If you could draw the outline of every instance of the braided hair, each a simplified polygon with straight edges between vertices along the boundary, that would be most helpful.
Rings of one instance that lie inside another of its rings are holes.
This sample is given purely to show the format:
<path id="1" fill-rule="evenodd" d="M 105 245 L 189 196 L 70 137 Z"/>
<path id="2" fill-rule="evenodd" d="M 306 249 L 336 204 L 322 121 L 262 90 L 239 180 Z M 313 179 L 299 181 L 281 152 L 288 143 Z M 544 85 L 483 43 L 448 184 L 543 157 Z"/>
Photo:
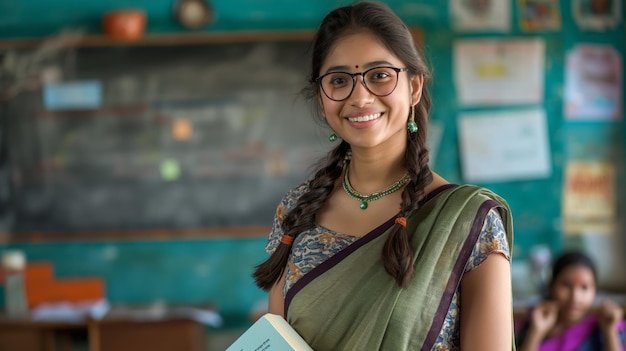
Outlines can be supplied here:
<path id="1" fill-rule="evenodd" d="M 425 187 L 432 182 L 432 174 L 428 166 L 429 154 L 426 145 L 428 115 L 431 105 L 431 99 L 426 86 L 430 77 L 429 71 L 423 59 L 416 49 L 415 43 L 410 31 L 400 18 L 384 4 L 371 2 L 359 2 L 354 4 L 338 8 L 329 13 L 324 19 L 314 38 L 309 84 L 303 91 L 305 95 L 318 109 L 318 117 L 322 117 L 319 110 L 320 88 L 315 81 L 327 56 L 339 39 L 358 32 L 368 32 L 378 37 L 385 47 L 403 62 L 411 77 L 423 76 L 423 84 L 421 98 L 414 108 L 415 120 L 420 129 L 414 133 L 407 132 L 407 146 L 404 157 L 404 164 L 411 179 L 403 190 L 399 216 L 407 218 L 419 208 L 419 204 L 425 195 Z M 282 225 L 283 234 L 294 239 L 301 233 L 314 227 L 316 222 L 316 215 L 333 191 L 338 179 L 342 175 L 346 164 L 344 160 L 350 149 L 350 145 L 343 141 L 331 150 L 310 181 L 308 191 L 300 197 L 293 209 L 285 215 Z M 406 287 L 413 275 L 413 258 L 414 254 L 409 242 L 408 233 L 403 225 L 395 224 L 385 243 L 381 254 L 385 269 L 396 281 L 399 287 Z M 281 279 L 287 265 L 291 249 L 289 242 L 281 242 L 271 256 L 264 262 L 257 266 L 253 276 L 258 286 L 267 291 Z"/>

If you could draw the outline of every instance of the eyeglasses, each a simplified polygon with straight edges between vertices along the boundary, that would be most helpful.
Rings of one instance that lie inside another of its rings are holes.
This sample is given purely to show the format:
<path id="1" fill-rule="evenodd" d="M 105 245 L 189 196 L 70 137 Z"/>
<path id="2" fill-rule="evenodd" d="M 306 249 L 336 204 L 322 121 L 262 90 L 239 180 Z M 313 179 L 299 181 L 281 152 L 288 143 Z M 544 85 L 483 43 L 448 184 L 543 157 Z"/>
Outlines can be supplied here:
<path id="1" fill-rule="evenodd" d="M 363 79 L 363 84 L 368 91 L 372 94 L 379 97 L 390 95 L 395 89 L 397 85 L 399 73 L 407 71 L 407 68 L 400 68 L 384 66 L 385 67 L 375 67 L 362 72 L 353 73 L 343 72 L 330 72 L 316 78 L 315 80 L 320 86 L 325 95 L 330 99 L 334 101 L 342 101 L 348 99 L 352 93 L 356 85 L 356 77 L 360 75 Z"/>

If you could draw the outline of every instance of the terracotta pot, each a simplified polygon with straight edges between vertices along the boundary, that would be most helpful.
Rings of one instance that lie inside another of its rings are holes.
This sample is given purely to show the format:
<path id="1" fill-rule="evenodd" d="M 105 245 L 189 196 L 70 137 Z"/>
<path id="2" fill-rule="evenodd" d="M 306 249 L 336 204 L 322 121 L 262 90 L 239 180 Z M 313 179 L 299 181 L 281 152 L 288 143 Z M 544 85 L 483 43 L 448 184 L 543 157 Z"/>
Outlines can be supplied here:
<path id="1" fill-rule="evenodd" d="M 102 17 L 102 26 L 105 34 L 113 38 L 121 40 L 136 40 L 141 38 L 145 32 L 146 22 L 146 15 L 144 11 L 140 10 L 117 10 L 108 12 Z"/>

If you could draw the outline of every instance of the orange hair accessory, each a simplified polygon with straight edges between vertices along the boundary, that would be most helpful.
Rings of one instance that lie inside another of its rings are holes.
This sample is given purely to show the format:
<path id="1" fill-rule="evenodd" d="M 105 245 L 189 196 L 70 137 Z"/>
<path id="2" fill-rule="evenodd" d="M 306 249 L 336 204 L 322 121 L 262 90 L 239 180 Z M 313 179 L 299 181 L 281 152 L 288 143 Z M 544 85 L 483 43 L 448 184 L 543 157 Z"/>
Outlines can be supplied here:
<path id="1" fill-rule="evenodd" d="M 405 217 L 399 217 L 395 219 L 395 223 L 398 224 L 399 224 L 406 228 L 406 224 L 407 222 Z"/>
<path id="2" fill-rule="evenodd" d="M 283 235 L 281 239 L 281 243 L 288 245 L 292 245 L 293 241 L 294 241 L 294 237 L 292 236 L 287 235 Z"/>

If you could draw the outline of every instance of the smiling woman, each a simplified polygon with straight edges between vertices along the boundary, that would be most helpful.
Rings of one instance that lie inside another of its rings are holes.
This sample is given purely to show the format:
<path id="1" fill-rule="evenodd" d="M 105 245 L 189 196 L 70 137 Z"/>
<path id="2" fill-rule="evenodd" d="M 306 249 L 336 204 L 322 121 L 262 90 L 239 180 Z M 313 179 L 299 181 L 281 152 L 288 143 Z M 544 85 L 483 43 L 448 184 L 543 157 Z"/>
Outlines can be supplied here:
<path id="1" fill-rule="evenodd" d="M 257 284 L 270 292 L 269 312 L 283 316 L 314 349 L 325 350 L 504 350 L 513 348 L 510 260 L 512 241 L 511 214 L 505 200 L 487 189 L 469 185 L 451 184 L 429 169 L 426 136 L 431 99 L 427 87 L 430 75 L 407 27 L 389 8 L 379 3 L 361 2 L 338 8 L 325 17 L 314 39 L 309 85 L 305 90 L 321 118 L 333 131 L 329 140 L 341 142 L 324 159 L 313 177 L 288 192 L 278 206 L 266 249 L 271 255 L 254 273 Z"/>

